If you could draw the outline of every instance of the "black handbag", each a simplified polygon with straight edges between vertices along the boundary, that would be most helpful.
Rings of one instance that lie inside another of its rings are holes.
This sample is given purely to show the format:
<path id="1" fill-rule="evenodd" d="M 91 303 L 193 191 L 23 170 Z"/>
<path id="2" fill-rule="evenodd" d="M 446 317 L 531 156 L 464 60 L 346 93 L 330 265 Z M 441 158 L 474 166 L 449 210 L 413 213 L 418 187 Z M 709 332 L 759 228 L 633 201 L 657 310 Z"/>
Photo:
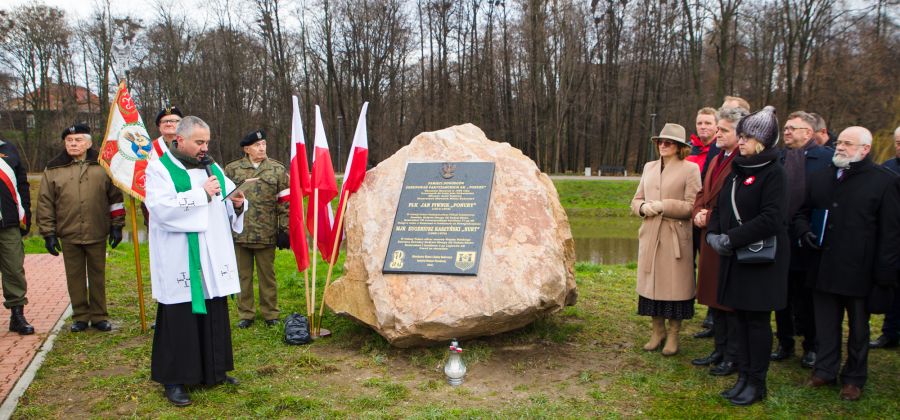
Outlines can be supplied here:
<path id="1" fill-rule="evenodd" d="M 777 238 L 774 234 L 773 236 L 757 241 L 735 250 L 735 254 L 738 262 L 746 264 L 761 264 L 774 263 L 777 249 Z M 738 212 L 735 200 L 735 194 L 737 182 L 737 178 L 735 177 L 732 184 L 731 197 L 732 208 L 738 224 L 742 226 L 742 220 Z"/>
<path id="2" fill-rule="evenodd" d="M 285 326 L 284 331 L 285 335 L 284 340 L 287 344 L 296 345 L 301 345 L 310 343 L 312 340 L 310 333 L 309 322 L 307 317 L 296 313 L 291 313 L 285 320 Z"/>

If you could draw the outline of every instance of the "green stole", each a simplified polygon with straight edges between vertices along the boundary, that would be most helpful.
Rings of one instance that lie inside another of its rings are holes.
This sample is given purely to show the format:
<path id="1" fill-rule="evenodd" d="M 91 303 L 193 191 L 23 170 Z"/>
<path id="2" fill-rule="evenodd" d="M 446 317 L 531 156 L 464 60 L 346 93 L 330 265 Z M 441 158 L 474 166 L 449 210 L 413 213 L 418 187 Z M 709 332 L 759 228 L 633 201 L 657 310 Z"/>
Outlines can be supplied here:
<path id="1" fill-rule="evenodd" d="M 199 239 L 197 232 L 186 232 L 189 250 L 189 268 L 192 309 L 192 313 L 197 314 L 207 314 L 201 281 L 202 273 L 200 258 Z M 176 190 L 179 193 L 188 191 L 192 189 L 191 180 L 187 170 L 183 169 L 175 164 L 169 153 L 165 153 L 160 159 L 162 163 L 167 170 L 171 177 Z M 219 181 L 222 191 L 225 191 L 225 178 L 218 166 L 214 164 L 210 166 L 210 168 Z"/>

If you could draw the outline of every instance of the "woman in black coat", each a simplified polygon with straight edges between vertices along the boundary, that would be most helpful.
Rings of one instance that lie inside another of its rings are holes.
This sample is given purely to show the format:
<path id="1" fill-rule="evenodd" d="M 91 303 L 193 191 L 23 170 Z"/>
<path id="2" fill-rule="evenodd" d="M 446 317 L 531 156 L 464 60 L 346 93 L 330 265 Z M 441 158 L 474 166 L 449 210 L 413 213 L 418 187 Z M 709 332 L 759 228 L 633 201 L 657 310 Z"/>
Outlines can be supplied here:
<path id="1" fill-rule="evenodd" d="M 733 173 L 723 188 L 711 216 L 706 241 L 720 254 L 720 265 L 717 303 L 734 308 L 738 322 L 737 333 L 739 376 L 734 386 L 720 394 L 735 405 L 749 405 L 766 398 L 766 379 L 773 336 L 770 321 L 771 312 L 785 307 L 787 303 L 787 277 L 789 266 L 789 255 L 786 176 L 783 168 L 777 162 L 779 153 L 774 148 L 778 140 L 779 125 L 772 106 L 767 106 L 762 110 L 743 118 L 737 126 L 740 155 L 732 161 Z M 738 261 L 734 250 L 776 236 L 775 261 L 763 263 L 746 263 Z M 736 217 L 732 203 L 732 191 L 741 221 Z"/>

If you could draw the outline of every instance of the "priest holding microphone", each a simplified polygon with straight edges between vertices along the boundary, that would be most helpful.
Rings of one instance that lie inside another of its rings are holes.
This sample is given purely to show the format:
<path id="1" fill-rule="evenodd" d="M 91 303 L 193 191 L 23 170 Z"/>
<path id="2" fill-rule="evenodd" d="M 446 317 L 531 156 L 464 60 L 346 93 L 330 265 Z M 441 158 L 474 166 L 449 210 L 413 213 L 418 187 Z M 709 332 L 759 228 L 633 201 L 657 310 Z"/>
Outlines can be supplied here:
<path id="1" fill-rule="evenodd" d="M 219 166 L 209 160 L 210 128 L 200 118 L 189 116 L 181 120 L 171 147 L 160 159 L 152 161 L 146 171 L 146 205 L 150 212 L 149 235 L 153 296 L 158 302 L 158 306 L 151 362 L 151 379 L 164 385 L 166 398 L 176 406 L 190 405 L 191 401 L 184 386 L 192 385 L 238 384 L 236 380 L 225 373 L 234 369 L 227 296 L 241 292 L 231 232 L 242 233 L 245 213 L 249 205 L 241 191 L 226 198 L 227 193 L 235 189 L 234 183 L 225 176 Z"/>

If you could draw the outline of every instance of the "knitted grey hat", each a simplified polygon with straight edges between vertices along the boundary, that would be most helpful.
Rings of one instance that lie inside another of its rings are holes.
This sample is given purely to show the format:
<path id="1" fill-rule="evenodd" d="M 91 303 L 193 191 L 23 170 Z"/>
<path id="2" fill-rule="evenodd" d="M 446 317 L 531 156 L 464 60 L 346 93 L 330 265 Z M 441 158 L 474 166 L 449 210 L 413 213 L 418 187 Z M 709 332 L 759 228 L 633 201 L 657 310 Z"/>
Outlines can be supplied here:
<path id="1" fill-rule="evenodd" d="M 771 106 L 766 106 L 761 110 L 750 114 L 742 118 L 739 122 L 736 130 L 738 135 L 755 138 L 768 149 L 777 145 L 779 138 L 779 123 L 775 114 L 775 108 Z"/>

